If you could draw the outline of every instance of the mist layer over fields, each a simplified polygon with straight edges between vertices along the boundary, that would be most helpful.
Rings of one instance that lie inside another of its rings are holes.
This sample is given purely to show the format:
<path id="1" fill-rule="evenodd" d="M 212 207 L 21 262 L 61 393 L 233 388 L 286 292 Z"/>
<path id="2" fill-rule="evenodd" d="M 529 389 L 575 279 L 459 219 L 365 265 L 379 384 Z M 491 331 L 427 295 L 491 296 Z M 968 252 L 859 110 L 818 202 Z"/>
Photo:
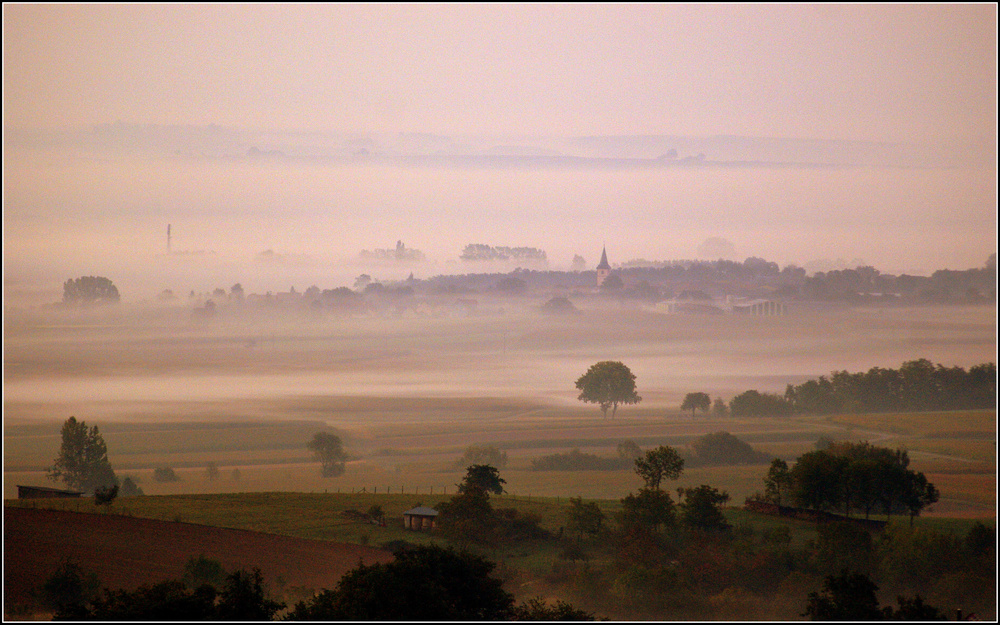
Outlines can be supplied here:
<path id="1" fill-rule="evenodd" d="M 9 318 L 5 343 L 5 403 L 22 402 L 184 401 L 319 395 L 344 396 L 444 396 L 548 398 L 561 403 L 575 403 L 574 381 L 596 360 L 622 360 L 631 367 L 646 404 L 676 407 L 685 393 L 698 389 L 727 400 L 746 389 L 782 393 L 785 386 L 837 370 L 864 371 L 872 367 L 896 368 L 906 360 L 924 357 L 947 366 L 969 367 L 995 358 L 995 311 L 994 307 L 805 310 L 782 317 L 667 315 L 637 307 L 603 307 L 603 303 L 582 301 L 583 314 L 569 319 L 552 319 L 532 311 L 530 298 L 502 299 L 492 314 L 462 318 L 324 318 L 220 319 L 201 324 L 190 319 L 187 309 L 178 307 L 156 317 L 123 310 L 110 316 L 51 315 L 43 325 L 31 317 Z"/>

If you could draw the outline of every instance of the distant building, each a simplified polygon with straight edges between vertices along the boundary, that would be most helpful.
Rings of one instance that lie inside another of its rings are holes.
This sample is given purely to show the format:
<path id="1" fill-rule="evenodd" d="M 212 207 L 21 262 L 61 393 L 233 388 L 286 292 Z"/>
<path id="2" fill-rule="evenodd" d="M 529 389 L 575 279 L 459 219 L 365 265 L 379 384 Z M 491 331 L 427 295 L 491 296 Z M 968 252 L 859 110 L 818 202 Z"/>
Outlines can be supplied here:
<path id="1" fill-rule="evenodd" d="M 28 486 L 17 485 L 18 499 L 25 499 L 48 498 L 78 498 L 82 496 L 83 492 L 46 487 Z"/>
<path id="2" fill-rule="evenodd" d="M 787 308 L 784 303 L 771 300 L 764 300 L 760 299 L 746 302 L 731 303 L 731 312 L 735 314 L 751 315 L 756 316 L 784 316 L 787 312 Z"/>
<path id="3" fill-rule="evenodd" d="M 597 286 L 600 287 L 606 279 L 610 273 L 611 267 L 607 260 L 606 247 L 602 247 L 602 253 L 600 261 L 596 268 L 597 276 Z"/>
<path id="4" fill-rule="evenodd" d="M 422 506 L 418 506 L 407 511 L 403 512 L 403 528 L 413 530 L 434 529 L 436 525 L 436 518 L 439 512 L 429 507 Z"/>

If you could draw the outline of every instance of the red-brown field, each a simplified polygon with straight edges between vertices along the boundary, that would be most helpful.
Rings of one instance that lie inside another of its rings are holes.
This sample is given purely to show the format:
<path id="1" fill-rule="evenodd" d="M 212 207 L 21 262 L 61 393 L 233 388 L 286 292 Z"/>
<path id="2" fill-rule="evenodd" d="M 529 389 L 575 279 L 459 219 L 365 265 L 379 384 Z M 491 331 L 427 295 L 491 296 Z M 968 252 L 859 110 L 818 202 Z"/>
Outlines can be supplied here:
<path id="1" fill-rule="evenodd" d="M 95 573 L 104 587 L 133 589 L 139 586 L 182 577 L 187 559 L 202 555 L 220 562 L 227 571 L 243 568 L 259 567 L 269 588 L 308 589 L 333 588 L 344 574 L 362 562 L 369 564 L 391 560 L 392 554 L 378 548 L 288 537 L 263 533 L 104 514 L 89 514 L 38 509 L 4 507 L 4 563 L 3 586 L 5 619 L 12 610 L 30 603 L 30 593 L 44 582 L 66 558 Z"/>

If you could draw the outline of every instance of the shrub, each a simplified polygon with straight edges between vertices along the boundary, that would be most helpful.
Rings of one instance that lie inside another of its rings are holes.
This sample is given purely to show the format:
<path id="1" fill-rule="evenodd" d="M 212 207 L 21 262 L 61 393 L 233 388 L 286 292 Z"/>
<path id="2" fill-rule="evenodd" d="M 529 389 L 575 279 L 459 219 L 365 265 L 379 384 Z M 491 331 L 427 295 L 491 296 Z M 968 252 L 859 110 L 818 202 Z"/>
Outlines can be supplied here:
<path id="1" fill-rule="evenodd" d="M 467 447 L 462 457 L 454 465 L 455 468 L 464 468 L 470 465 L 490 465 L 498 468 L 502 468 L 506 466 L 508 460 L 506 452 L 503 452 L 494 445 L 472 445 Z"/>
<path id="2" fill-rule="evenodd" d="M 694 441 L 691 445 L 696 454 L 692 464 L 699 465 L 736 465 L 765 463 L 771 460 L 769 455 L 755 450 L 747 443 L 728 432 L 724 431 L 705 435 Z"/>
<path id="3" fill-rule="evenodd" d="M 171 467 L 161 467 L 154 469 L 154 480 L 161 483 L 180 481 L 180 478 Z"/>
<path id="4" fill-rule="evenodd" d="M 619 470 L 631 466 L 633 460 L 622 456 L 611 458 L 581 452 L 578 447 L 567 453 L 549 455 L 536 458 L 531 461 L 532 470 L 540 471 L 551 470 Z"/>

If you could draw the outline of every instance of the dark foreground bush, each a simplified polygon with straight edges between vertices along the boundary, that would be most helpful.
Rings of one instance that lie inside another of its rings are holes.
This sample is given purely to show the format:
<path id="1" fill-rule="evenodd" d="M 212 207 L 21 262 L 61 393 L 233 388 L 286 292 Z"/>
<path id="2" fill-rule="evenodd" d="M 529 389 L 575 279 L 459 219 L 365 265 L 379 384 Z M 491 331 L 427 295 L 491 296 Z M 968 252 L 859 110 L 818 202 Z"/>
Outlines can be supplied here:
<path id="1" fill-rule="evenodd" d="M 593 616 L 562 602 L 550 607 L 538 599 L 515 607 L 513 596 L 502 588 L 502 581 L 489 576 L 496 564 L 476 555 L 435 546 L 423 546 L 397 552 L 393 562 L 362 565 L 345 575 L 335 590 L 325 590 L 310 600 L 299 602 L 287 618 L 294 620 L 346 620 L 361 621 L 384 620 L 429 621 L 472 620 L 593 620 Z"/>

